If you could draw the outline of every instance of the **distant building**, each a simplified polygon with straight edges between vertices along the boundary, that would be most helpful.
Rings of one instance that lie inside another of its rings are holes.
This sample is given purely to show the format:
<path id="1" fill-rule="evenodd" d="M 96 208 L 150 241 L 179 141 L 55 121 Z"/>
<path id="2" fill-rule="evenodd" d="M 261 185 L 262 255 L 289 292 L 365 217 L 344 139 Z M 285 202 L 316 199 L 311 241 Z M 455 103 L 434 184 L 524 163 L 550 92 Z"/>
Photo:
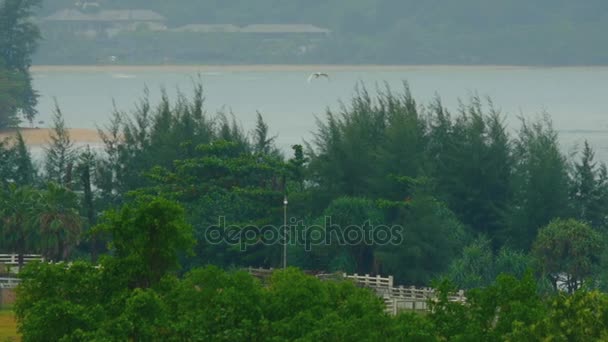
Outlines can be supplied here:
<path id="1" fill-rule="evenodd" d="M 286 53 L 291 53 L 295 55 L 305 55 L 315 50 L 321 41 L 327 38 L 331 31 L 325 28 L 318 27 L 310 24 L 253 24 L 241 27 L 231 24 L 191 24 L 170 29 L 168 31 L 181 33 L 185 32 L 203 35 L 223 34 L 228 36 L 222 38 L 232 42 L 227 44 L 239 44 L 244 39 L 267 51 L 271 54 Z M 290 46 L 286 49 L 276 48 L 279 46 Z"/>
<path id="2" fill-rule="evenodd" d="M 332 32 L 327 29 L 308 24 L 254 24 L 241 27 L 231 24 L 190 24 L 172 29 L 169 31 L 178 32 L 214 33 L 245 33 L 250 34 L 275 35 L 298 35 L 323 36 Z"/>
<path id="3" fill-rule="evenodd" d="M 43 19 L 42 23 L 48 28 L 52 28 L 64 31 L 69 31 L 75 34 L 87 36 L 93 38 L 103 34 L 111 36 L 121 31 L 133 31 L 138 29 L 159 30 L 166 30 L 166 20 L 162 15 L 150 10 L 132 9 L 134 10 L 103 10 L 93 7 L 96 9 L 83 12 L 77 9 L 66 9 L 60 10 Z"/>
<path id="4" fill-rule="evenodd" d="M 278 44 L 284 44 L 297 42 L 297 46 L 293 52 L 297 55 L 303 55 L 315 50 L 320 42 L 327 38 L 331 31 L 325 28 L 321 28 L 310 24 L 254 24 L 243 27 L 240 32 L 269 44 L 269 51 L 275 51 L 272 53 L 279 53 L 272 48 Z"/>
<path id="5" fill-rule="evenodd" d="M 281 34 L 293 34 L 318 35 L 328 35 L 331 31 L 327 29 L 308 24 L 253 24 L 244 27 L 239 31 L 243 33 L 262 34 L 272 35 Z"/>
<path id="6" fill-rule="evenodd" d="M 206 33 L 231 33 L 240 32 L 240 27 L 230 24 L 190 24 L 172 29 L 169 31 L 178 32 Z"/>

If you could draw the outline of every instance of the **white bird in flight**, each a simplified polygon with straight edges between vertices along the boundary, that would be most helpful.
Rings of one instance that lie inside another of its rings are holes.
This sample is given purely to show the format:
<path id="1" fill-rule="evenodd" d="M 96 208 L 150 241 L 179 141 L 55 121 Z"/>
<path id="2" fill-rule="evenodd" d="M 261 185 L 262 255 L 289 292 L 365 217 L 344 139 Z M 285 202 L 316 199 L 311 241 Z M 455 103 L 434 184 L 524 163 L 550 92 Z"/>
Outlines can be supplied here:
<path id="1" fill-rule="evenodd" d="M 316 79 L 322 77 L 326 77 L 329 81 L 329 75 L 325 73 L 319 72 L 314 72 L 316 73 L 312 73 L 308 78 L 308 80 L 309 84 L 312 80 L 312 79 Z"/>

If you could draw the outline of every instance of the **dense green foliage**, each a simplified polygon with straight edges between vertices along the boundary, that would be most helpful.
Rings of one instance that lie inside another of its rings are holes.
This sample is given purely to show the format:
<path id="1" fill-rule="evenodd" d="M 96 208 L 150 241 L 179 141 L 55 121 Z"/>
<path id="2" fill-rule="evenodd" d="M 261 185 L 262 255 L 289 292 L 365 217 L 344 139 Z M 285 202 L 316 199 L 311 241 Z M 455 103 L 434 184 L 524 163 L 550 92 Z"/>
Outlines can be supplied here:
<path id="1" fill-rule="evenodd" d="M 373 95 L 361 84 L 351 102 L 319 119 L 313 141 L 281 152 L 260 112 L 250 133 L 226 113 L 209 114 L 205 109 L 203 86 L 198 82 L 191 97 L 181 94 L 173 104 L 165 93 L 157 105 L 149 103 L 147 90 L 132 114 L 115 110 L 108 125 L 100 130 L 105 149 L 99 153 L 73 145 L 58 104 L 55 113 L 51 140 L 44 150 L 43 165 L 33 159 L 21 135 L 0 142 L 0 251 L 18 254 L 20 269 L 26 253 L 39 253 L 52 263 L 32 263 L 21 270 L 16 311 L 24 341 L 257 341 L 310 340 L 464 341 L 605 340 L 608 336 L 606 311 L 608 280 L 607 266 L 608 168 L 594 161 L 594 153 L 587 143 L 579 155 L 565 156 L 559 148 L 557 135 L 548 116 L 523 123 L 513 137 L 504 126 L 502 114 L 488 102 L 473 96 L 453 111 L 443 106 L 439 97 L 429 104 L 417 104 L 406 83 L 400 94 L 386 87 Z M 403 32 L 421 32 L 416 20 L 403 21 L 391 11 L 407 4 L 422 18 L 429 5 L 383 1 L 356 1 L 335 21 L 337 2 L 324 3 L 325 15 L 300 2 L 262 2 L 253 10 L 235 17 L 243 3 L 197 2 L 182 7 L 155 2 L 105 2 L 102 6 L 149 6 L 162 12 L 176 25 L 187 19 L 193 7 L 219 9 L 213 18 L 207 11 L 198 19 L 232 21 L 236 23 L 265 22 L 267 5 L 294 20 L 330 26 L 336 34 L 327 40 L 356 61 L 367 60 L 352 51 L 376 51 L 383 62 L 383 44 L 399 46 L 393 42 L 368 40 L 390 32 L 403 39 Z M 27 72 L 38 31 L 25 21 L 36 1 L 6 0 L 0 3 L 0 24 L 10 27 L 0 33 L 0 127 L 16 123 L 20 113 L 32 120 L 35 98 Z M 394 275 L 396 284 L 435 286 L 437 297 L 429 302 L 430 311 L 423 315 L 412 313 L 389 316 L 379 295 L 343 280 L 323 281 L 305 274 L 297 268 L 325 272 Z M 236 269 L 250 266 L 277 267 L 282 264 L 284 245 L 290 267 L 262 281 Z M 468 28 L 492 34 L 491 26 L 466 14 Z M 458 21 L 433 21 L 442 24 L 440 32 L 459 36 Z M 457 289 L 466 289 L 466 303 L 451 302 L 448 295 Z M 433 3 L 458 18 L 454 4 Z M 454 55 L 448 43 L 434 56 Z M 429 29 L 423 43 L 433 42 L 435 31 Z M 519 24 L 531 29 L 528 19 L 517 16 Z M 392 17 L 398 30 L 390 19 L 378 26 L 374 19 Z M 139 39 L 150 39 L 149 32 L 135 32 Z M 327 49 L 324 59 L 331 60 L 336 52 Z M 482 6 L 480 12 L 493 13 L 493 6 Z M 564 18 L 557 13 L 549 22 Z M 585 21 L 591 26 L 599 16 Z"/>
<path id="2" fill-rule="evenodd" d="M 158 283 L 164 274 L 174 270 L 178 267 L 178 252 L 189 253 L 194 243 L 191 227 L 185 222 L 183 209 L 177 205 L 161 198 L 155 198 L 143 197 L 136 200 L 134 204 L 126 205 L 119 211 L 109 211 L 105 213 L 96 229 L 109 234 L 112 238 L 108 250 L 119 262 L 123 262 L 127 265 L 115 264 L 111 267 L 130 269 L 130 286 L 146 288 Z"/>
<path id="3" fill-rule="evenodd" d="M 507 247 L 503 247 L 499 251 L 493 252 L 490 240 L 481 236 L 462 249 L 462 255 L 452 261 L 446 276 L 459 288 L 467 289 L 485 287 L 490 285 L 495 280 L 497 276 L 504 273 L 514 275 L 520 277 L 533 266 L 531 257 L 522 252 L 514 251 Z"/>
<path id="4" fill-rule="evenodd" d="M 269 243 L 251 229 L 283 225 L 283 196 L 289 199 L 287 215 L 290 224 L 311 229 L 301 232 L 308 240 L 302 241 L 291 235 L 288 264 L 308 269 L 394 275 L 399 283 L 427 285 L 438 276 L 447 275 L 462 289 L 488 285 L 500 272 L 522 275 L 527 268 L 543 269 L 528 257 L 540 229 L 557 218 L 571 218 L 588 224 L 598 242 L 604 238 L 606 210 L 603 204 L 608 197 L 606 167 L 593 161 L 593 151 L 586 145 L 580 157 L 568 158 L 559 150 L 557 136 L 548 117 L 524 123 L 514 138 L 508 134 L 498 110 L 474 97 L 451 113 L 438 98 L 428 105 L 416 104 L 406 84 L 400 95 L 387 88 L 373 96 L 361 85 L 352 101 L 320 121 L 314 140 L 304 146 L 293 145 L 291 157 L 285 157 L 277 148 L 262 117 L 258 112 L 256 126 L 249 134 L 224 113 L 209 114 L 204 107 L 203 87 L 198 84 L 191 99 L 182 94 L 174 104 L 165 95 L 157 106 L 151 104 L 145 95 L 131 114 L 116 110 L 108 127 L 100 130 L 106 149 L 100 154 L 73 146 L 60 110 L 56 110 L 54 132 L 46 153 L 44 170 L 37 171 L 21 138 L 1 145 L 3 184 L 8 202 L 12 193 L 25 195 L 24 204 L 5 212 L 7 227 L 21 232 L 38 223 L 9 218 L 20 217 L 31 220 L 30 212 L 45 216 L 29 240 L 4 245 L 10 251 L 42 252 L 52 259 L 66 259 L 68 255 L 96 260 L 109 238 L 99 230 L 90 231 L 106 210 L 117 210 L 133 194 L 164 197 L 179 203 L 186 211 L 186 223 L 193 226 L 194 255 L 179 254 L 184 271 L 202 265 L 275 267 L 282 264 L 282 239 Z M 339 240 L 355 227 L 362 228 L 362 234 L 372 236 L 380 225 L 390 230 L 389 241 L 361 241 L 351 244 Z M 595 270 L 604 264 L 603 249 L 593 250 L 593 263 L 576 280 L 599 275 Z M 28 206 L 28 192 L 41 192 L 55 190 L 44 205 Z M 254 234 L 213 242 L 209 234 L 214 229 L 229 231 Z M 312 241 L 315 230 L 334 239 L 330 241 Z M 41 241 L 44 231 L 57 231 L 50 243 Z M 568 221 L 577 233 L 581 229 L 575 221 Z M 58 185 L 45 186 L 50 181 Z"/>
<path id="5" fill-rule="evenodd" d="M 35 51 L 40 34 L 38 27 L 30 21 L 34 9 L 40 6 L 41 0 L 5 0 L 0 3 L 0 128 L 16 126 L 23 118 L 31 122 L 36 114 L 37 95 L 32 86 L 29 71 L 32 55 Z"/>
<path id="6" fill-rule="evenodd" d="M 192 270 L 179 280 L 174 275 L 178 252 L 187 251 L 191 244 L 192 227 L 184 223 L 185 214 L 177 204 L 161 198 L 139 197 L 116 213 L 110 213 L 99 227 L 110 235 L 112 254 L 103 257 L 98 268 L 86 262 L 76 262 L 72 264 L 29 264 L 21 274 L 23 282 L 18 289 L 18 302 L 16 306 L 20 329 L 26 341 L 61 340 L 99 340 L 178 341 L 182 340 L 247 341 L 309 339 L 342 339 L 348 337 L 367 340 L 381 338 L 389 327 L 381 300 L 372 293 L 348 283 L 321 282 L 294 269 L 274 274 L 265 287 L 244 272 L 226 273 L 215 267 L 210 267 Z"/>
<path id="7" fill-rule="evenodd" d="M 102 9 L 123 9 L 142 8 L 154 10 L 166 17 L 169 28 L 190 24 L 231 24 L 243 26 L 250 24 L 312 24 L 330 29 L 332 34 L 307 53 L 299 53 L 298 47 L 307 41 L 293 35 L 288 39 L 279 43 L 230 34 L 207 34 L 139 31 L 123 33 L 110 39 L 90 40 L 63 32 L 59 38 L 49 34 L 36 58 L 39 63 L 66 64 L 90 64 L 111 55 L 119 56 L 122 63 L 243 63 L 426 64 L 590 65 L 608 64 L 608 51 L 605 46 L 603 32 L 607 31 L 608 4 L 599 0 L 588 0 L 583 2 L 538 0 L 533 2 L 522 0 L 504 2 L 476 0 L 449 1 L 445 0 L 424 1 L 408 0 L 333 0 L 327 1 L 295 0 L 285 1 L 271 0 L 251 1 L 183 0 L 169 2 L 161 0 L 97 0 Z M 60 9 L 73 7 L 73 0 L 46 0 L 41 15 L 48 15 Z M 62 41 L 62 49 L 55 48 L 56 41 Z M 137 42 L 137 49 L 131 48 Z"/>
<path id="8" fill-rule="evenodd" d="M 554 220 L 547 226 L 540 230 L 533 249 L 533 254 L 537 260 L 541 272 L 549 278 L 553 287 L 557 290 L 559 280 L 570 294 L 584 285 L 594 272 L 600 260 L 600 255 L 605 247 L 603 246 L 601 235 L 585 224 L 571 219 L 569 220 Z"/>
<path id="9" fill-rule="evenodd" d="M 513 341 L 548 338 L 577 339 L 586 334 L 604 338 L 604 294 L 593 292 L 607 287 L 606 219 L 608 191 L 606 166 L 597 164 L 587 143 L 580 154 L 567 158 L 559 149 L 558 138 L 548 116 L 528 122 L 512 137 L 506 130 L 499 112 L 475 96 L 452 112 L 438 98 L 428 105 L 417 104 L 406 85 L 400 94 L 386 87 L 373 96 L 361 85 L 351 102 L 321 118 L 313 142 L 292 146 L 291 157 L 278 150 L 260 113 L 250 133 L 224 113 L 210 114 L 205 110 L 202 84 L 196 84 L 192 98 L 181 94 L 173 104 L 166 95 L 154 106 L 145 95 L 131 114 L 116 110 L 109 125 L 100 131 L 105 145 L 101 153 L 73 146 L 60 109 L 56 109 L 52 138 L 44 153 L 44 169 L 34 162 L 21 135 L 0 142 L 0 249 L 20 255 L 37 252 L 60 264 L 33 264 L 22 271 L 17 312 L 24 340 L 295 340 L 403 340 Z M 323 282 L 303 274 L 294 267 L 318 271 L 394 275 L 396 284 L 435 286 L 440 294 L 427 316 L 405 314 L 391 319 L 377 295 L 347 282 Z M 290 269 L 276 273 L 264 284 L 234 269 L 250 266 L 280 267 L 285 237 L 276 232 L 286 219 L 290 225 L 287 253 Z M 579 310 L 594 324 L 578 323 L 572 328 L 554 324 L 547 316 L 569 323 Z M 447 295 L 455 289 L 467 289 L 467 305 L 450 302 Z"/>
<path id="10" fill-rule="evenodd" d="M 438 299 L 429 301 L 431 310 L 428 314 L 402 313 L 394 317 L 385 314 L 382 300 L 369 290 L 360 288 L 347 281 L 322 281 L 293 268 L 275 272 L 263 283 L 242 271 L 225 271 L 213 266 L 193 269 L 181 277 L 177 277 L 178 253 L 187 252 L 191 247 L 192 227 L 185 223 L 185 213 L 177 203 L 159 197 L 137 196 L 118 211 L 109 213 L 98 228 L 110 235 L 112 253 L 103 257 L 97 267 L 84 261 L 53 264 L 33 262 L 21 271 L 16 307 L 19 329 L 25 341 L 106 341 L 121 340 L 144 341 L 254 341 L 281 340 L 444 341 L 496 341 L 549 340 L 580 341 L 604 339 L 608 333 L 606 318 L 607 294 L 580 290 L 569 296 L 564 294 L 540 295 L 535 280 L 530 271 L 518 277 L 501 275 L 481 288 L 468 291 L 466 304 L 449 301 L 448 296 L 453 289 L 449 281 L 437 282 Z M 553 230 L 560 224 L 576 231 L 576 222 L 555 222 L 543 230 Z M 488 240 L 477 243 L 483 246 L 489 246 Z"/>
<path id="11" fill-rule="evenodd" d="M 608 332 L 606 317 L 607 295 L 599 292 L 578 291 L 572 297 L 561 294 L 543 297 L 538 294 L 535 281 L 529 273 L 520 279 L 510 276 L 499 276 L 496 281 L 485 288 L 469 291 L 467 304 L 450 302 L 447 296 L 451 288 L 449 283 L 440 283 L 438 300 L 429 302 L 432 310 L 424 315 L 406 312 L 393 317 L 387 315 L 379 298 L 369 290 L 358 288 L 348 281 L 321 281 L 292 268 L 275 272 L 265 285 L 243 271 L 226 272 L 212 266 L 193 270 L 180 279 L 166 273 L 161 282 L 150 288 L 128 288 L 124 279 L 129 277 L 129 267 L 120 262 L 121 257 L 109 257 L 102 260 L 101 269 L 84 262 L 77 262 L 70 265 L 31 264 L 23 271 L 16 309 L 20 330 L 25 341 L 82 341 L 132 340 L 137 341 L 224 341 L 311 340 L 334 341 L 352 340 L 371 341 L 530 341 L 545 340 L 576 341 L 603 340 Z"/>
<path id="12" fill-rule="evenodd" d="M 69 258 L 71 251 L 78 243 L 80 238 L 81 222 L 78 210 L 78 200 L 76 194 L 66 188 L 54 183 L 48 183 L 47 189 L 39 189 L 29 185 L 19 186 L 10 183 L 0 194 L 0 246 L 5 250 L 19 254 L 19 261 L 21 265 L 23 254 L 40 253 L 49 260 L 64 260 Z"/>

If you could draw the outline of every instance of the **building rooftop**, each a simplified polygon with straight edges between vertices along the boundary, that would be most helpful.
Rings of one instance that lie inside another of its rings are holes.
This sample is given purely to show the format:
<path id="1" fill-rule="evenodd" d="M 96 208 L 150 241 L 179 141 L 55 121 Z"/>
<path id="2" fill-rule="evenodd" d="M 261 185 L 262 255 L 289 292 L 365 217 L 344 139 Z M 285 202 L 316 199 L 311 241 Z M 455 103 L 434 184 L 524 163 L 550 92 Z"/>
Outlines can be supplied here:
<path id="1" fill-rule="evenodd" d="M 221 32 L 238 32 L 241 30 L 238 26 L 230 24 L 190 24 L 186 25 L 172 29 L 171 31 L 180 32 L 198 32 L 202 33 Z"/>
<path id="2" fill-rule="evenodd" d="M 330 33 L 331 31 L 327 29 L 318 27 L 310 24 L 254 24 L 243 27 L 239 32 L 248 33 Z"/>
<path id="3" fill-rule="evenodd" d="M 132 9 L 134 10 L 103 10 L 93 13 L 83 13 L 74 9 L 62 9 L 43 19 L 46 21 L 107 21 L 111 22 L 116 21 L 164 21 L 166 20 L 162 15 L 150 10 Z"/>

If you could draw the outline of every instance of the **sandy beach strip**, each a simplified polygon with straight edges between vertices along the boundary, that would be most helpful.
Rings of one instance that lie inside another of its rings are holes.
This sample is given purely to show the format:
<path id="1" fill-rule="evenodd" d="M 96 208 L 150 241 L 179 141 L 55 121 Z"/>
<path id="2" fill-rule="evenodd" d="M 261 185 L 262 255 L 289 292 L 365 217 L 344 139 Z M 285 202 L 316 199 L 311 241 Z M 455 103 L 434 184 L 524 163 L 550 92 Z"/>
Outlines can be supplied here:
<path id="1" fill-rule="evenodd" d="M 50 141 L 50 136 L 53 129 L 45 128 L 20 128 L 21 133 L 25 141 L 28 146 L 42 146 L 48 144 Z M 91 144 L 95 145 L 103 143 L 99 135 L 97 130 L 81 128 L 72 128 L 68 130 L 71 140 L 76 144 Z M 0 140 L 16 136 L 17 132 L 17 129 L 12 129 L 8 130 L 0 130 Z"/>
<path id="2" fill-rule="evenodd" d="M 290 72 L 313 72 L 321 70 L 326 71 L 397 71 L 443 69 L 457 70 L 486 69 L 492 70 L 501 69 L 509 70 L 524 69 L 532 69 L 538 67 L 522 66 L 494 65 L 413 65 L 294 65 L 265 65 L 262 64 L 258 65 L 34 65 L 30 68 L 32 72 L 147 72 L 154 71 L 177 72 Z"/>

